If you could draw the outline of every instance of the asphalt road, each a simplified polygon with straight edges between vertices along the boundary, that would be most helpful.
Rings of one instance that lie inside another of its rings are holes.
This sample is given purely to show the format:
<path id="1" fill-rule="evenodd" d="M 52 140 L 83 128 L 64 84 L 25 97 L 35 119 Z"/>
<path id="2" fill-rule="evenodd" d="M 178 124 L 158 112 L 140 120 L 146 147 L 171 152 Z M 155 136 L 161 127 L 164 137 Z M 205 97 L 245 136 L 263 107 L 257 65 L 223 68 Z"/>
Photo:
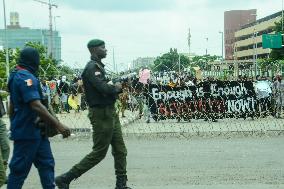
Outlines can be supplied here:
<path id="1" fill-rule="evenodd" d="M 162 138 L 146 137 L 134 137 L 129 136 L 125 138 L 128 149 L 128 169 L 129 185 L 134 189 L 238 189 L 277 189 L 284 188 L 284 136 L 240 137 L 227 138 L 223 137 L 207 138 L 182 138 L 166 137 Z M 53 151 L 56 161 L 56 175 L 60 174 L 68 170 L 73 164 L 78 162 L 81 158 L 91 150 L 91 140 L 87 139 L 74 138 L 69 140 L 53 139 L 52 142 Z M 113 189 L 115 181 L 113 161 L 110 151 L 107 156 L 100 164 L 72 183 L 70 189 Z M 34 166 L 25 184 L 23 189 L 37 189 L 41 188 L 38 175 Z"/>

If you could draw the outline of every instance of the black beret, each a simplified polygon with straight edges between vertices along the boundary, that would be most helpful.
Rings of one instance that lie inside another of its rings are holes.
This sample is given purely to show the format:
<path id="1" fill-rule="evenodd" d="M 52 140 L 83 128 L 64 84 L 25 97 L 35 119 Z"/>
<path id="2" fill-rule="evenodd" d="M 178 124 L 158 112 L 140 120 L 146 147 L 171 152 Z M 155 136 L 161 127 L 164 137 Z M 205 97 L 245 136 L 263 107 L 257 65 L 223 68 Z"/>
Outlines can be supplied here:
<path id="1" fill-rule="evenodd" d="M 105 44 L 106 43 L 102 40 L 98 39 L 93 39 L 89 41 L 87 45 L 88 48 L 95 47 L 97 47 Z"/>

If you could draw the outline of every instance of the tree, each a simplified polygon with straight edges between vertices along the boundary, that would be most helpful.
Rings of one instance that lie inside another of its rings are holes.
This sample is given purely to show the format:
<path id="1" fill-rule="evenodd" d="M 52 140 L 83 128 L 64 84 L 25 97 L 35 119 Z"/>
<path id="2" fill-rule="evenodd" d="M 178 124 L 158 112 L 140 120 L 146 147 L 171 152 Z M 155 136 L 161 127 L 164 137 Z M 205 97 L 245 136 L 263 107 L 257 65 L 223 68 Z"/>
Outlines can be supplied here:
<path id="1" fill-rule="evenodd" d="M 258 68 L 260 68 L 262 75 L 264 75 L 266 71 L 267 74 L 270 70 L 273 76 L 276 72 L 278 74 L 282 72 L 282 68 L 284 67 L 284 60 L 276 60 L 269 58 L 266 58 L 262 59 L 258 59 L 257 62 Z"/>
<path id="2" fill-rule="evenodd" d="M 212 62 L 217 60 L 221 58 L 220 56 L 212 55 L 214 56 L 208 55 L 204 55 L 202 56 L 197 56 L 193 57 L 191 63 L 190 62 L 191 67 L 196 67 L 196 66 L 200 67 L 201 70 L 205 70 L 209 69 L 208 64 L 208 62 Z"/>
<path id="3" fill-rule="evenodd" d="M 40 43 L 38 42 L 29 42 L 25 45 L 27 47 L 31 47 L 37 49 L 40 55 L 40 59 L 39 76 L 48 79 L 46 78 L 52 77 L 58 74 L 56 62 L 56 60 L 51 58 L 51 57 L 47 55 L 47 48 Z"/>
<path id="4" fill-rule="evenodd" d="M 40 59 L 39 76 L 41 78 L 47 79 L 55 77 L 61 75 L 71 75 L 75 73 L 71 68 L 66 65 L 59 65 L 57 61 L 56 63 L 56 60 L 47 55 L 47 48 L 40 43 L 36 42 L 29 42 L 24 46 L 28 47 L 32 47 L 38 50 L 38 51 L 40 55 Z"/>
<path id="5" fill-rule="evenodd" d="M 154 62 L 154 66 L 151 68 L 155 71 L 178 71 L 179 69 L 179 60 L 180 62 L 180 68 L 181 70 L 189 65 L 189 60 L 185 55 L 179 54 L 178 55 L 177 49 L 172 49 L 171 47 L 170 52 L 166 53 L 159 57 L 158 56 Z"/>
<path id="6" fill-rule="evenodd" d="M 75 70 L 74 70 L 69 67 L 65 65 L 60 65 L 56 68 L 58 68 L 60 75 L 63 75 L 61 76 L 66 75 L 72 75 L 76 73 Z"/>
<path id="7" fill-rule="evenodd" d="M 5 50 L 0 50 L 0 89 L 6 90 L 7 82 L 6 65 L 6 50 L 4 49 Z M 19 57 L 19 50 L 16 49 L 16 50 L 9 49 L 8 51 L 9 57 L 9 70 L 13 69 L 15 67 L 16 63 L 17 57 Z"/>
<path id="8" fill-rule="evenodd" d="M 39 78 L 42 78 L 49 79 L 49 78 L 61 75 L 72 75 L 75 73 L 74 70 L 69 67 L 65 65 L 57 65 L 56 60 L 51 58 L 52 57 L 47 56 L 47 51 L 46 47 L 39 43 L 35 42 L 29 42 L 24 46 L 28 47 L 32 47 L 38 50 L 40 55 L 40 57 Z M 0 89 L 4 89 L 5 90 L 7 85 L 6 66 L 6 51 L 4 50 L 0 50 Z M 9 49 L 9 67 L 11 71 L 15 66 L 19 58 L 20 54 L 20 49 L 14 49 L 16 50 Z"/>
<path id="9" fill-rule="evenodd" d="M 279 49 L 272 49 L 272 50 L 270 54 L 270 58 L 275 61 L 276 60 L 284 59 L 284 49 L 283 47 Z M 275 22 L 274 30 L 276 33 L 280 33 L 283 34 L 284 32 L 283 30 L 282 32 L 282 21 L 283 17 L 279 22 Z"/>

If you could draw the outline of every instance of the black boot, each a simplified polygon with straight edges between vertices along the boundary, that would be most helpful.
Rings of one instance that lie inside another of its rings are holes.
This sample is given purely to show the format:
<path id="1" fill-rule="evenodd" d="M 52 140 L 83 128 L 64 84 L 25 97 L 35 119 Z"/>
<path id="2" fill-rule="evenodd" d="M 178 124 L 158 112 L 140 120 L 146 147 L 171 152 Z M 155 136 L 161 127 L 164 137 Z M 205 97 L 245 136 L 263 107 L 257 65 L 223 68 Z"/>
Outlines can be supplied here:
<path id="1" fill-rule="evenodd" d="M 116 179 L 116 185 L 115 189 L 131 189 L 129 186 L 128 188 L 126 184 L 127 180 L 127 176 L 125 175 L 121 176 L 117 176 Z"/>
<path id="2" fill-rule="evenodd" d="M 69 185 L 71 181 L 77 178 L 73 173 L 68 172 L 66 173 L 65 173 L 61 175 L 56 177 L 55 179 L 55 183 L 58 188 L 59 189 L 69 189 Z"/>

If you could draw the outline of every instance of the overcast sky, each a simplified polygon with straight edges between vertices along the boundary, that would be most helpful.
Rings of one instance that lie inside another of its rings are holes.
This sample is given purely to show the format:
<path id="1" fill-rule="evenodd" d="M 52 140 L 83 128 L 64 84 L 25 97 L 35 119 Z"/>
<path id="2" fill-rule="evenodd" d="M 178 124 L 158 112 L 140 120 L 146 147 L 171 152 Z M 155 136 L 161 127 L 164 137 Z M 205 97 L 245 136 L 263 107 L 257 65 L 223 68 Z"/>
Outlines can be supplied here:
<path id="1" fill-rule="evenodd" d="M 60 18 L 56 18 L 56 27 L 60 32 L 62 39 L 62 58 L 64 62 L 73 67 L 83 67 L 89 59 L 89 53 L 86 47 L 87 42 L 91 39 L 98 38 L 105 40 L 108 51 L 108 56 L 104 61 L 110 69 L 112 68 L 113 56 L 113 48 L 114 50 L 115 60 L 118 65 L 119 70 L 126 69 L 128 64 L 138 57 L 155 57 L 167 52 L 171 47 L 177 48 L 179 52 L 188 52 L 187 37 L 189 27 L 191 31 L 191 52 L 201 55 L 205 54 L 207 45 L 209 54 L 221 55 L 221 35 L 218 31 L 223 31 L 224 25 L 224 11 L 232 10 L 257 9 L 257 18 L 259 19 L 274 13 L 280 11 L 282 6 L 282 0 L 51 0 L 53 3 L 58 5 L 58 9 L 53 9 L 53 16 L 60 16 Z M 14 10 L 20 14 L 20 25 L 27 27 L 40 29 L 44 28 L 48 29 L 48 7 L 32 0 L 6 0 L 6 10 L 9 23 L 9 13 Z M 3 9 L 1 1 L 0 13 L 3 18 Z M 0 28 L 4 27 L 3 20 L 0 18 Z M 208 45 L 205 43 L 208 36 Z"/>

